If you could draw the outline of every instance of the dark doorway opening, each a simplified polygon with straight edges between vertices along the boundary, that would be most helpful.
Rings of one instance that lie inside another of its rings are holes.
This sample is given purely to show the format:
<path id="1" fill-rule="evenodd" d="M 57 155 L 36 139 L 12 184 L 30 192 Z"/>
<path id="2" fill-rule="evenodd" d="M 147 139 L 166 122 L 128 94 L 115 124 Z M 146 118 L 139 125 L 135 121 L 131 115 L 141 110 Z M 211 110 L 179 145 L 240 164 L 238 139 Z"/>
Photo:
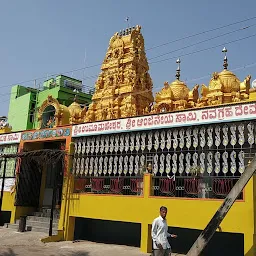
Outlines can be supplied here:
<path id="1" fill-rule="evenodd" d="M 44 194 L 43 207 L 50 207 L 52 203 L 52 199 L 54 192 L 54 187 L 55 189 L 55 203 L 54 207 L 61 204 L 62 189 L 63 183 L 63 176 L 64 168 L 62 160 L 57 162 L 53 164 L 51 163 L 46 163 L 46 178 L 45 183 Z M 55 141 L 53 142 L 45 142 L 44 145 L 44 149 L 61 149 L 65 146 L 65 142 L 59 141 Z"/>
<path id="2" fill-rule="evenodd" d="M 52 202 L 53 194 L 54 196 L 54 209 L 57 204 L 60 205 L 61 201 L 61 197 L 63 181 L 64 162 L 60 159 L 46 162 L 38 161 L 37 157 L 33 158 L 26 157 L 21 159 L 18 178 L 18 182 L 15 206 L 26 206 L 33 207 L 37 209 L 43 206 L 51 208 Z M 40 150 L 61 150 L 66 142 L 60 141 L 51 141 L 39 143 L 33 142 L 25 144 L 24 151 L 31 151 L 30 148 L 33 150 L 37 149 Z M 44 180 L 45 187 L 41 190 L 42 180 L 42 175 L 44 168 L 46 172 L 45 181 Z M 43 195 L 43 203 L 39 200 Z"/>
<path id="3" fill-rule="evenodd" d="M 86 240 L 94 242 L 113 244 L 126 245 L 131 246 L 140 247 L 141 229 L 141 224 L 125 222 L 104 220 L 84 218 L 76 218 L 75 223 L 75 227 L 74 240 Z"/>
<path id="4" fill-rule="evenodd" d="M 6 223 L 9 223 L 11 218 L 11 211 L 1 211 L 0 216 L 0 226 L 3 226 L 5 222 Z"/>

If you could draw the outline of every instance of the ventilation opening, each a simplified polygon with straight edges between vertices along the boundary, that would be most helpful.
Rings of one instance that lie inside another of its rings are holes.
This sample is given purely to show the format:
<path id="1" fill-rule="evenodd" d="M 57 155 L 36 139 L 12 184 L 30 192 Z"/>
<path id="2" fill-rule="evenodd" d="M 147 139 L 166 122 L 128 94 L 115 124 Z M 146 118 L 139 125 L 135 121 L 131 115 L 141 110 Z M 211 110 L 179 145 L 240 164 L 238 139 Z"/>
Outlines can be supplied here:
<path id="1" fill-rule="evenodd" d="M 1 212 L 0 221 L 0 226 L 3 226 L 5 222 L 6 223 L 10 223 L 11 213 L 11 211 L 3 211 Z"/>
<path id="2" fill-rule="evenodd" d="M 95 242 L 111 244 L 125 245 L 129 246 L 140 247 L 141 229 L 141 225 L 137 223 L 122 222 L 116 221 L 100 220 L 96 219 L 80 218 L 76 218 L 75 224 L 75 228 L 74 239 L 77 240 L 85 240 Z"/>

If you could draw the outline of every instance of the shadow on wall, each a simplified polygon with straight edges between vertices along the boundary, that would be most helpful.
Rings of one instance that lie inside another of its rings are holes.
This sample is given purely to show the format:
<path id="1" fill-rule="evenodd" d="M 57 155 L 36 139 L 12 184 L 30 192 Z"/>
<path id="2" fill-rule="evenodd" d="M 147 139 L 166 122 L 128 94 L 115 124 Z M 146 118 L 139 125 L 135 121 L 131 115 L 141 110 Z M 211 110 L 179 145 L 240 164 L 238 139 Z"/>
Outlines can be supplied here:
<path id="1" fill-rule="evenodd" d="M 220 232 L 216 232 L 203 252 L 202 255 L 213 256 L 228 256 L 226 255 L 239 256 L 244 255 L 244 234 L 234 233 Z M 181 253 L 186 254 L 201 233 L 201 230 L 191 229 L 173 227 L 169 229 L 168 233 L 173 233 L 178 235 L 178 239 L 171 239 L 171 244 L 173 251 Z"/>
<path id="2" fill-rule="evenodd" d="M 256 255 L 256 250 L 253 246 L 245 255 L 246 256 L 252 256 Z"/>

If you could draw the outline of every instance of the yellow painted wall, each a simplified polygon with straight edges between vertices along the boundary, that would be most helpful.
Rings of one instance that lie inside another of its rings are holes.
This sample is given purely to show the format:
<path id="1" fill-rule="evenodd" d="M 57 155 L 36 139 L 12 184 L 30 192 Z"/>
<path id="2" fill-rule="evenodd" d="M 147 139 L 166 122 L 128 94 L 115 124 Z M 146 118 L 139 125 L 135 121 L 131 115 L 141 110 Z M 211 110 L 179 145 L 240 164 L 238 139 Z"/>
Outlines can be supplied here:
<path id="1" fill-rule="evenodd" d="M 20 216 L 29 214 L 30 213 L 36 210 L 34 209 L 36 208 L 28 207 L 24 207 L 14 206 L 15 200 L 15 192 L 11 194 L 10 192 L 4 192 L 2 210 L 5 211 L 11 211 L 11 218 L 10 223 L 15 223 L 15 220 L 19 219 Z"/>
<path id="2" fill-rule="evenodd" d="M 3 197 L 2 210 L 5 211 L 13 211 L 14 209 L 14 205 L 15 193 L 11 194 L 10 192 L 5 192 L 3 193 Z"/>
<path id="3" fill-rule="evenodd" d="M 66 218 L 65 224 L 66 234 L 66 238 L 72 239 L 74 231 L 74 220 L 69 217 L 80 217 L 107 220 L 141 223 L 141 250 L 144 252 L 149 252 L 151 248 L 151 239 L 149 226 L 152 222 L 154 218 L 158 216 L 160 206 L 165 205 L 169 210 L 169 218 L 168 225 L 183 228 L 204 229 L 212 217 L 223 201 L 222 200 L 194 199 L 151 197 L 149 189 L 152 180 L 150 175 L 144 175 L 144 196 L 99 195 L 89 194 L 71 194 L 67 196 L 69 204 L 67 208 L 69 218 Z M 229 232 L 244 233 L 244 246 L 246 256 L 253 256 L 254 236 L 254 215 L 253 192 L 253 180 L 251 180 L 245 188 L 245 197 L 244 201 L 237 201 L 233 206 L 222 223 L 221 228 L 223 232 Z"/>

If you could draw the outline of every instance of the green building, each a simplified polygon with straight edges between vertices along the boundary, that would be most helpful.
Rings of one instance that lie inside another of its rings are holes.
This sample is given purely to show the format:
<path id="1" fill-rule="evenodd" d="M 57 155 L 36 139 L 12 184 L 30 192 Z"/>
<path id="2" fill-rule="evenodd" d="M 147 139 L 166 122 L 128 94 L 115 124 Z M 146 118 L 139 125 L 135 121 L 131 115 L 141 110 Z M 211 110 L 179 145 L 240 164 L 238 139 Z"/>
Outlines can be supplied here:
<path id="1" fill-rule="evenodd" d="M 58 100 L 59 103 L 63 105 L 68 106 L 74 101 L 75 95 L 80 105 L 88 105 L 91 101 L 91 95 L 86 93 L 82 92 L 82 81 L 64 75 L 60 75 L 55 78 L 47 79 L 43 84 L 42 90 L 33 88 L 16 85 L 12 87 L 10 101 L 8 116 L 8 122 L 12 127 L 12 131 L 19 131 L 37 128 L 37 112 L 41 105 L 46 100 L 49 95 Z"/>

